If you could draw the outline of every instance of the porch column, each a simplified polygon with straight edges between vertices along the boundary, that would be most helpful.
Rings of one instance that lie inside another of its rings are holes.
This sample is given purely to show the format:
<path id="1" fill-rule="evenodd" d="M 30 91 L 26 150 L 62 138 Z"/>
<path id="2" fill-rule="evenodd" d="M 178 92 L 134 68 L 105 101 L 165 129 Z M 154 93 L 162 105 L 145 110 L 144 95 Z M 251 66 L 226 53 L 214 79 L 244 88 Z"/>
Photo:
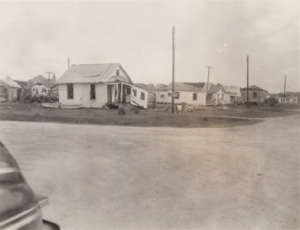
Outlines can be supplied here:
<path id="1" fill-rule="evenodd" d="M 121 82 L 120 84 L 121 88 L 120 97 L 120 103 L 123 103 L 123 92 L 124 94 L 123 90 L 123 86 Z"/>

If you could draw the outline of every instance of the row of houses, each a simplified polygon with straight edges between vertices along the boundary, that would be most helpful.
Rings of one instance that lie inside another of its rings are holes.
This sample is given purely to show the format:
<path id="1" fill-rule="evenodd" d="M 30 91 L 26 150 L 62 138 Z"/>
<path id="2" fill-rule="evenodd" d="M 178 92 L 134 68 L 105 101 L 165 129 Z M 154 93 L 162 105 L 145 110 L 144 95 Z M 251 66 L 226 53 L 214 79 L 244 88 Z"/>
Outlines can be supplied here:
<path id="1" fill-rule="evenodd" d="M 8 76 L 3 79 L 0 79 L 0 102 L 4 102 L 6 101 L 11 102 L 20 101 L 27 97 L 45 97 L 49 96 L 58 97 L 57 89 L 56 84 L 56 79 L 54 75 L 52 78 L 47 78 L 41 75 L 39 75 L 27 81 L 22 81 L 14 80 Z"/>
<path id="2" fill-rule="evenodd" d="M 58 96 L 59 103 L 62 108 L 101 108 L 108 104 L 124 104 L 128 103 L 145 108 L 148 108 L 156 104 L 167 104 L 171 103 L 172 97 L 172 88 L 171 84 L 167 85 L 161 84 L 156 85 L 150 84 L 134 83 L 120 63 L 106 63 L 104 64 L 84 64 L 72 65 L 64 72 L 60 78 L 56 81 L 55 77 L 48 79 L 40 75 L 26 82 L 14 81 L 10 78 L 0 81 L 0 100 L 14 101 L 20 99 L 22 92 L 29 91 L 31 96 L 46 96 L 51 92 Z M 268 91 L 257 86 L 252 86 L 248 88 L 248 95 L 246 88 L 201 82 L 175 82 L 175 90 L 174 99 L 176 104 L 181 104 L 183 103 L 196 106 L 221 105 L 237 104 L 246 102 L 248 96 L 248 102 L 255 103 L 263 103 L 271 96 Z M 280 103 L 298 103 L 298 98 L 286 96 L 277 98 Z"/>
<path id="3" fill-rule="evenodd" d="M 62 106 L 67 108 L 76 107 L 102 107 L 107 104 L 116 103 L 116 104 L 129 103 L 147 108 L 157 103 L 167 104 L 172 102 L 172 89 L 171 84 L 167 85 L 161 84 L 156 85 L 150 84 L 134 83 L 123 67 L 118 63 L 109 63 L 107 64 L 88 64 L 72 65 L 57 81 L 59 96 L 59 101 Z M 194 83 L 188 82 L 175 82 L 175 103 L 180 104 L 185 103 L 191 105 L 226 105 L 231 104 L 244 103 L 247 97 L 246 88 L 242 88 L 237 86 L 227 86 L 220 84 L 209 84 L 201 82 Z M 251 86 L 248 91 L 248 101 L 254 103 L 262 103 L 271 96 L 268 91 L 256 86 Z"/>

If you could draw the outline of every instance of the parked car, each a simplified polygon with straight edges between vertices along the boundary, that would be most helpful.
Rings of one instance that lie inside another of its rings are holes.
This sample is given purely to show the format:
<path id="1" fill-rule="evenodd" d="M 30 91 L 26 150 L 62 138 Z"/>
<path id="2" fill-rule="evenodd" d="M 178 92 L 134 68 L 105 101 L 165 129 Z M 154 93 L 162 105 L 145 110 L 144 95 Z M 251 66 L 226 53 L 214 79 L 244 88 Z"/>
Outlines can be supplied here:
<path id="1" fill-rule="evenodd" d="M 41 208 L 45 206 L 48 201 L 46 197 L 36 195 L 27 183 L 20 170 L 18 164 L 2 143 L 0 141 L 0 229 L 8 230 L 47 230 L 45 229 L 54 230 L 60 229 L 59 226 L 42 218 Z"/>

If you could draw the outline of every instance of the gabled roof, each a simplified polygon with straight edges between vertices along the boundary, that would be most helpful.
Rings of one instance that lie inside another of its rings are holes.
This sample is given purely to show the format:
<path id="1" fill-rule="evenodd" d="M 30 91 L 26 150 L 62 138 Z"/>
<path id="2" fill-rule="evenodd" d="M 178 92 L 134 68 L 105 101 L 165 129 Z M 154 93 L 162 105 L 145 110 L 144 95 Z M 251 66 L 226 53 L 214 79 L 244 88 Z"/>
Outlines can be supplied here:
<path id="1" fill-rule="evenodd" d="M 237 86 L 228 86 L 227 85 L 223 86 L 223 88 L 225 93 L 234 94 L 238 96 L 241 95 L 241 88 Z"/>
<path id="2" fill-rule="evenodd" d="M 192 83 L 180 82 L 175 82 L 175 91 L 183 91 L 196 92 L 200 92 L 204 90 L 204 88 L 203 87 L 199 87 L 199 86 Z M 171 87 L 171 83 L 169 86 Z"/>
<path id="3" fill-rule="evenodd" d="M 196 92 L 203 92 L 206 90 L 205 85 L 205 83 L 198 82 L 200 83 L 194 82 L 175 82 L 175 91 L 179 91 Z M 168 85 L 164 85 L 160 84 L 159 87 L 157 84 L 156 90 L 159 91 L 168 91 L 172 90 L 172 85 L 171 83 Z"/>
<path id="4" fill-rule="evenodd" d="M 7 78 L 3 80 L 0 80 L 1 84 L 5 86 L 7 86 L 13 88 L 21 88 L 21 87 L 17 82 L 13 80 L 9 77 L 5 77 Z"/>
<path id="5" fill-rule="evenodd" d="M 255 85 L 251 85 L 249 88 L 249 90 L 262 91 L 266 92 L 267 94 L 268 92 L 268 91 Z M 244 91 L 248 88 L 245 87 L 245 88 L 240 89 Z"/>
<path id="6" fill-rule="evenodd" d="M 135 86 L 142 89 L 149 91 L 155 91 L 156 89 L 154 85 L 152 84 L 139 83 L 135 83 L 134 86 Z"/>
<path id="7" fill-rule="evenodd" d="M 102 64 L 83 64 L 73 65 L 66 71 L 64 73 L 58 80 L 57 82 L 58 84 L 71 83 L 95 83 L 102 82 L 123 81 L 128 82 L 132 84 L 132 81 L 126 72 L 123 68 L 119 63 L 106 63 Z M 125 76 L 116 76 L 115 72 L 117 68 L 121 69 Z"/>

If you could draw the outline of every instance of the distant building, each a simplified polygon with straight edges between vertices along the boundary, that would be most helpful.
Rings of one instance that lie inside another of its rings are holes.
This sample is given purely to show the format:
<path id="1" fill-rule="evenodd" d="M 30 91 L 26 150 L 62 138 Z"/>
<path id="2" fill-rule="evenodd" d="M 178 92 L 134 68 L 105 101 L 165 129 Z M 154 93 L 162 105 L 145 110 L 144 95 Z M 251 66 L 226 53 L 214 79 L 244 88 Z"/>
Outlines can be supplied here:
<path id="1" fill-rule="evenodd" d="M 90 108 L 88 107 L 100 108 L 107 104 L 117 104 L 130 103 L 133 83 L 131 79 L 123 67 L 118 63 L 108 63 L 106 64 L 85 64 L 73 65 L 58 79 L 57 83 L 58 87 L 59 101 L 62 106 L 66 108 L 79 107 L 83 107 Z"/>
<path id="2" fill-rule="evenodd" d="M 205 84 L 203 83 L 193 83 L 179 82 L 175 82 L 175 95 L 174 102 L 177 104 L 185 103 L 191 105 L 206 105 L 206 95 Z M 166 87 L 161 87 L 157 89 L 156 94 L 156 102 L 159 103 L 171 103 L 172 99 L 172 88 L 171 84 Z"/>
<path id="3" fill-rule="evenodd" d="M 12 102 L 20 100 L 22 87 L 15 81 L 9 77 L 4 78 L 6 79 L 0 80 L 0 102 L 9 101 L 7 102 Z"/>
<path id="4" fill-rule="evenodd" d="M 219 84 L 215 85 L 211 85 L 208 91 L 208 103 L 206 104 L 215 105 L 223 105 L 236 104 L 242 101 L 241 92 L 241 88 L 236 86 L 226 86 Z"/>
<path id="5" fill-rule="evenodd" d="M 31 88 L 31 96 L 34 97 L 41 97 L 41 96 L 45 97 L 49 95 L 50 89 L 44 85 L 40 83 L 38 83 L 34 85 Z"/>
<path id="6" fill-rule="evenodd" d="M 155 91 L 156 89 L 154 85 L 152 84 L 135 83 L 132 87 L 131 99 L 131 103 L 135 105 L 141 106 L 144 108 L 155 108 L 156 102 L 156 98 Z"/>
<path id="7" fill-rule="evenodd" d="M 248 101 L 251 103 L 261 103 L 266 102 L 264 101 L 270 97 L 270 95 L 268 91 L 257 86 L 253 85 L 254 86 L 250 86 L 248 90 L 249 96 Z M 247 90 L 246 88 L 242 88 L 241 91 L 243 102 L 247 103 Z"/>
<path id="8" fill-rule="evenodd" d="M 297 104 L 298 102 L 298 97 L 296 96 L 291 95 L 287 95 L 285 96 L 281 96 L 277 97 L 279 103 L 284 104 Z"/>

